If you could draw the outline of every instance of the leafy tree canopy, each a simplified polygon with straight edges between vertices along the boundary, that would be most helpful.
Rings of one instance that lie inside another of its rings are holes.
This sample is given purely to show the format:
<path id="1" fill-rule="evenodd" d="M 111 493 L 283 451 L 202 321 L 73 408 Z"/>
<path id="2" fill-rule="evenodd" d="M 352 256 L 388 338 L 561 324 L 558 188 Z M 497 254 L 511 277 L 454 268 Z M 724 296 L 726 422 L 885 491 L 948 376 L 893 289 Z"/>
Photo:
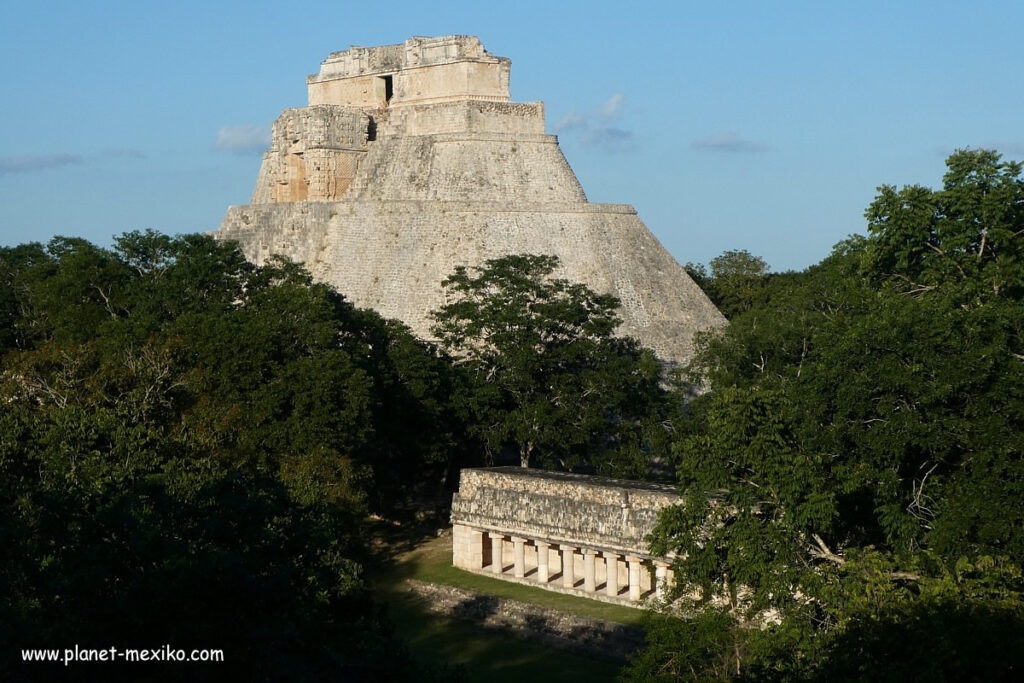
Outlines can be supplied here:
<path id="1" fill-rule="evenodd" d="M 413 450 L 405 439 L 420 438 L 428 453 L 442 453 L 447 434 L 426 430 L 410 436 L 388 436 L 396 405 L 418 426 L 431 422 L 444 389 L 437 357 L 405 331 L 353 306 L 296 265 L 277 260 L 259 268 L 246 261 L 236 247 L 198 235 L 171 237 L 149 232 L 123 235 L 110 251 L 73 238 L 0 250 L 0 314 L 4 320 L 0 366 L 0 537 L 6 556 L 0 568 L 0 636 L 6 658 L 16 656 L 19 647 L 155 647 L 222 647 L 227 665 L 216 676 L 250 680 L 382 680 L 420 676 L 417 667 L 388 636 L 361 579 L 364 515 L 383 493 L 379 473 L 397 469 L 393 485 L 410 489 Z M 181 671 L 168 667 L 143 675 L 177 680 Z M 423 479 L 438 468 L 427 457 L 414 475 Z M 82 676 L 71 669 L 47 674 Z"/>
<path id="2" fill-rule="evenodd" d="M 806 271 L 770 278 L 759 304 L 737 316 L 723 333 L 705 338 L 691 378 L 713 388 L 690 404 L 673 447 L 685 503 L 664 515 L 653 543 L 659 552 L 676 551 L 679 577 L 704 587 L 707 598 L 725 588 L 736 616 L 775 610 L 781 621 L 767 630 L 738 629 L 735 640 L 743 677 L 793 679 L 817 675 L 867 680 L 910 671 L 912 653 L 886 650 L 889 637 L 922 643 L 959 617 L 974 623 L 973 636 L 962 630 L 961 654 L 937 660 L 948 664 L 947 681 L 973 676 L 966 662 L 989 651 L 979 634 L 999 632 L 1002 658 L 987 661 L 989 675 L 1018 666 L 1024 619 L 1020 568 L 1024 563 L 1024 358 L 1022 354 L 1024 195 L 1020 164 L 1002 162 L 997 153 L 981 150 L 954 153 L 942 189 L 882 187 L 867 213 L 870 234 L 842 242 L 828 259 Z M 838 676 L 836 667 L 854 666 L 842 648 L 855 646 L 863 653 L 888 652 L 884 657 Z"/>
<path id="3" fill-rule="evenodd" d="M 555 256 L 513 255 L 487 261 L 483 268 L 460 267 L 443 283 L 451 302 L 434 312 L 434 334 L 468 374 L 470 384 L 464 408 L 472 416 L 473 432 L 493 450 L 514 447 L 524 467 L 534 464 L 567 468 L 586 463 L 606 472 L 643 474 L 647 470 L 642 437 L 660 399 L 659 366 L 652 354 L 632 339 L 614 337 L 619 303 L 614 297 L 595 293 L 583 285 L 552 277 L 559 263 Z"/>
<path id="4" fill-rule="evenodd" d="M 701 264 L 688 263 L 685 267 L 686 271 L 704 291 L 720 311 L 729 319 L 752 308 L 759 297 L 763 295 L 766 284 L 770 277 L 767 263 L 759 257 L 754 256 L 745 250 L 730 250 L 711 260 L 708 268 Z"/>

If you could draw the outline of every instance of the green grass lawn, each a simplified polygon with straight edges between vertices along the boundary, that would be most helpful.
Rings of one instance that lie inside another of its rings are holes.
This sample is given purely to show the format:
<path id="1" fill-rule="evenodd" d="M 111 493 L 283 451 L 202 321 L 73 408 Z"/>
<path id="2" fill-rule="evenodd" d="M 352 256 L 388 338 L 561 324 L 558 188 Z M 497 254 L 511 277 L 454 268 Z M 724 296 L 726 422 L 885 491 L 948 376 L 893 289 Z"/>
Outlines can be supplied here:
<path id="1" fill-rule="evenodd" d="M 615 682 L 621 663 L 577 655 L 516 638 L 505 631 L 482 629 L 468 622 L 442 617 L 430 612 L 415 594 L 394 592 L 387 599 L 389 612 L 397 634 L 407 642 L 411 651 L 423 661 L 437 665 L 462 666 L 468 681 L 486 683 L 527 683 L 540 680 L 604 682 Z"/>
<path id="2" fill-rule="evenodd" d="M 450 535 L 428 540 L 412 551 L 400 556 L 384 581 L 385 586 L 398 584 L 403 580 L 409 578 L 456 587 L 476 592 L 533 604 L 584 617 L 600 619 L 626 624 L 640 624 L 645 615 L 643 610 L 606 603 L 505 581 L 455 568 L 451 563 L 451 540 Z"/>
<path id="3" fill-rule="evenodd" d="M 598 682 L 616 680 L 621 663 L 582 656 L 519 639 L 505 631 L 483 629 L 468 622 L 444 617 L 431 613 L 420 597 L 403 588 L 404 579 L 413 579 L 452 586 L 476 592 L 538 605 L 581 616 L 637 625 L 644 616 L 644 611 L 595 601 L 504 581 L 454 568 L 451 564 L 451 539 L 448 535 L 405 547 L 375 572 L 375 587 L 386 602 L 397 633 L 408 642 L 413 652 L 425 661 L 438 664 L 463 665 L 469 680 L 499 683 L 505 681 L 520 683 L 537 679 Z"/>

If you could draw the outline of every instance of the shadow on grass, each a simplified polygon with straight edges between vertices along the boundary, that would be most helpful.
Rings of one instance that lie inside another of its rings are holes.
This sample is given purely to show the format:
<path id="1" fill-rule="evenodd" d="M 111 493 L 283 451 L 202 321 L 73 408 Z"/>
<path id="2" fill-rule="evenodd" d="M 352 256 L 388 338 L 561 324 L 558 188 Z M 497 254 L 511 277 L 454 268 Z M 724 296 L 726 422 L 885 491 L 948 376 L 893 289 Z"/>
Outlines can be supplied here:
<path id="1" fill-rule="evenodd" d="M 641 623 L 644 611 L 584 599 L 464 571 L 451 566 L 451 534 L 438 535 L 439 520 L 414 517 L 400 520 L 374 520 L 371 525 L 374 542 L 374 555 L 366 573 L 379 597 L 386 605 L 397 635 L 406 641 L 414 654 L 427 663 L 463 667 L 469 681 L 512 682 L 521 683 L 533 679 L 605 681 L 615 681 L 621 664 L 579 655 L 519 638 L 504 630 L 483 628 L 466 621 L 433 613 L 422 598 L 407 589 L 404 582 L 408 579 L 453 586 L 482 594 L 464 607 L 477 611 L 495 608 L 498 598 L 518 600 L 578 615 L 630 624 Z M 543 632 L 543 624 L 533 624 Z"/>
<path id="2" fill-rule="evenodd" d="M 615 681 L 620 667 L 618 663 L 575 655 L 558 649 L 521 640 L 502 630 L 483 629 L 467 622 L 432 614 L 423 599 L 408 592 L 394 591 L 388 593 L 389 616 L 395 625 L 396 634 L 406 641 L 414 654 L 426 662 L 437 665 L 461 666 L 469 681 L 521 683 L 525 680 L 585 680 L 589 682 Z"/>
<path id="3" fill-rule="evenodd" d="M 452 611 L 454 616 L 458 618 L 479 620 L 482 621 L 493 615 L 498 611 L 499 603 L 499 599 L 493 596 L 485 595 L 475 595 L 455 606 Z"/>
<path id="4" fill-rule="evenodd" d="M 398 511 L 390 518 L 375 517 L 370 519 L 367 526 L 371 550 L 370 565 L 388 572 L 399 564 L 399 560 L 434 539 L 438 538 L 438 530 L 446 528 L 447 520 L 434 515 L 421 513 L 417 511 L 410 510 L 404 512 Z"/>

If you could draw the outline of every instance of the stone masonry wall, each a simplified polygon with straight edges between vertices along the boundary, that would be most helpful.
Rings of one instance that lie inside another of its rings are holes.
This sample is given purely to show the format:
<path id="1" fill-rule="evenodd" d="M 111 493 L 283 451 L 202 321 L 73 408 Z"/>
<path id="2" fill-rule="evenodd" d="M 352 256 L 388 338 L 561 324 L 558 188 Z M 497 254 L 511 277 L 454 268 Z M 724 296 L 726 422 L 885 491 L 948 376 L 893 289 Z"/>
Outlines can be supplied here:
<path id="1" fill-rule="evenodd" d="M 536 202 L 581 202 L 586 200 L 581 187 L 569 168 L 555 140 L 549 136 L 503 136 L 496 134 L 450 134 L 391 137 L 378 140 L 367 154 L 364 173 L 352 184 L 352 198 L 383 200 L 436 200 L 447 201 L 474 200 L 484 202 L 513 201 L 518 197 L 527 197 Z"/>
<path id="2" fill-rule="evenodd" d="M 392 95 L 391 104 L 439 102 L 471 98 L 506 102 L 509 98 L 510 60 L 492 55 L 484 50 L 478 38 L 471 36 L 443 36 L 439 37 L 415 37 L 400 44 L 368 48 L 355 46 L 345 51 L 333 53 L 323 62 L 319 72 L 306 78 L 310 104 L 333 104 L 366 107 L 377 107 L 387 104 L 383 79 L 391 79 Z"/>
<path id="3" fill-rule="evenodd" d="M 483 63 L 472 61 L 459 61 L 450 63 L 416 68 L 407 68 L 395 73 L 393 105 L 452 101 L 462 99 L 488 100 L 500 102 L 509 100 L 509 64 Z"/>
<path id="4" fill-rule="evenodd" d="M 321 64 L 319 72 L 310 76 L 306 81 L 313 82 L 331 79 L 352 77 L 367 73 L 391 72 L 401 69 L 443 64 L 459 60 L 468 60 L 490 63 L 508 62 L 507 58 L 495 57 L 486 51 L 477 36 L 451 35 L 435 37 L 416 36 L 398 44 L 369 47 L 353 46 L 346 50 L 331 53 Z"/>
<path id="5" fill-rule="evenodd" d="M 555 254 L 563 261 L 557 276 L 584 283 L 596 291 L 613 294 L 622 300 L 620 335 L 634 336 L 666 361 L 684 362 L 691 354 L 694 331 L 725 324 L 724 318 L 646 228 L 630 207 L 621 205 L 557 203 L 402 201 L 367 201 L 355 199 L 335 202 L 304 202 L 231 207 L 217 238 L 238 241 L 247 257 L 259 264 L 274 252 L 306 264 L 316 278 L 330 283 L 357 305 L 371 308 L 408 324 L 421 337 L 430 338 L 431 312 L 446 302 L 440 283 L 459 265 L 472 265 L 510 253 Z"/>
<path id="6" fill-rule="evenodd" d="M 655 527 L 659 510 L 679 502 L 678 492 L 671 486 L 508 467 L 506 468 L 462 469 L 459 491 L 454 494 L 451 514 L 453 523 L 485 530 L 492 530 L 559 543 L 613 550 L 634 556 L 652 558 L 645 538 Z"/>
<path id="7" fill-rule="evenodd" d="M 334 200 L 344 196 L 356 174 L 366 149 L 370 118 L 367 113 L 356 109 L 332 106 L 315 106 L 306 108 L 285 110 L 273 125 L 271 147 L 264 156 L 259 177 L 253 195 L 252 203 Z"/>
<path id="8" fill-rule="evenodd" d="M 429 105 L 411 105 L 389 109 L 390 118 L 387 126 L 381 133 L 385 135 L 415 135 L 471 133 L 497 133 L 509 135 L 541 136 L 545 134 L 544 123 L 544 107 L 542 103 L 525 103 L 493 102 L 482 100 L 464 100 L 453 102 L 446 102 Z"/>

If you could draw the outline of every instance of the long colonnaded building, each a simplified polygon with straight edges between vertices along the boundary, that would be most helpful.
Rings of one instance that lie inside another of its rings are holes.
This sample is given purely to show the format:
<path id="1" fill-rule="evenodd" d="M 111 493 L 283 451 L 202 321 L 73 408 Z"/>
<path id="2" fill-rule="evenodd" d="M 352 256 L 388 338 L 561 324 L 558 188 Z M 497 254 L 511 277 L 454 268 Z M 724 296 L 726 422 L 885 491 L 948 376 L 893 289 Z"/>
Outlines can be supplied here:
<path id="1" fill-rule="evenodd" d="M 305 264 L 315 278 L 331 284 L 354 303 L 407 323 L 422 338 L 430 338 L 431 312 L 446 303 L 441 282 L 459 265 L 480 266 L 488 259 L 516 253 L 553 254 L 562 262 L 557 276 L 585 284 L 597 292 L 614 294 L 622 301 L 620 334 L 636 337 L 668 364 L 683 363 L 692 355 L 694 333 L 723 326 L 726 320 L 644 225 L 631 205 L 590 203 L 552 135 L 545 134 L 544 103 L 510 103 L 510 60 L 487 53 L 476 36 L 414 37 L 401 43 L 332 53 L 307 80 L 309 106 L 284 111 L 275 124 L 250 204 L 230 207 L 216 237 L 238 242 L 249 260 L 259 264 L 275 253 Z"/>
<path id="2" fill-rule="evenodd" d="M 610 602 L 638 605 L 649 598 L 661 599 L 673 580 L 670 558 L 650 554 L 646 537 L 653 529 L 660 509 L 680 502 L 674 486 L 513 467 L 462 469 L 459 490 L 454 494 L 451 513 L 454 566 L 552 590 Z"/>

